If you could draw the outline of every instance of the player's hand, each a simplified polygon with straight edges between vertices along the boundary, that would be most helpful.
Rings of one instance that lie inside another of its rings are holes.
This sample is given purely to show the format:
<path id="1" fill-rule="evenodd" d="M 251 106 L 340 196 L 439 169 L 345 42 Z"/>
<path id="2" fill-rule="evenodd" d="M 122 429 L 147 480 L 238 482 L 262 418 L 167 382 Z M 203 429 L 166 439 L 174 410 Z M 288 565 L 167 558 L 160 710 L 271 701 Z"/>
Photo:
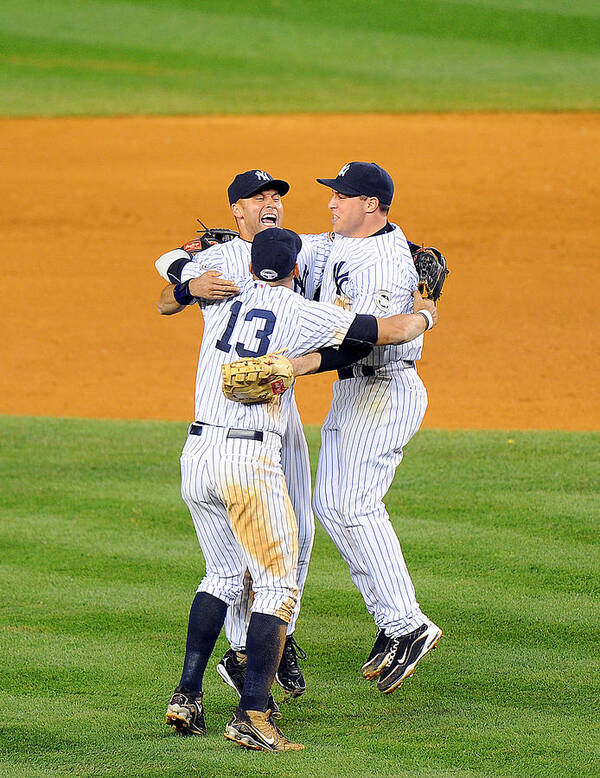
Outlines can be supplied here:
<path id="1" fill-rule="evenodd" d="M 222 300 L 239 294 L 240 290 L 238 286 L 230 280 L 221 277 L 221 272 L 212 270 L 205 273 L 189 282 L 189 292 L 195 297 L 207 300 Z"/>
<path id="2" fill-rule="evenodd" d="M 437 318 L 437 309 L 435 304 L 432 300 L 423 298 L 418 290 L 413 292 L 413 312 L 416 313 L 421 310 L 426 310 L 430 312 L 434 316 Z"/>
<path id="3" fill-rule="evenodd" d="M 431 314 L 433 322 L 433 326 L 437 325 L 438 321 L 438 313 L 437 308 L 433 300 L 423 298 L 418 290 L 413 292 L 413 312 L 417 313 L 422 310 L 428 311 Z"/>

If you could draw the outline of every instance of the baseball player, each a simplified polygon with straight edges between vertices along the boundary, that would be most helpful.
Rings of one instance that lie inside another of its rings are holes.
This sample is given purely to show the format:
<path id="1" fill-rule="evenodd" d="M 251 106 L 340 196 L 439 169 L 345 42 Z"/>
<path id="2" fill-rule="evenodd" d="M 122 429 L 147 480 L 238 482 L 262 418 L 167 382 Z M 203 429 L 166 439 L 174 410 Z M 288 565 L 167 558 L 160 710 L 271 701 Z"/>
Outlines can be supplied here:
<path id="1" fill-rule="evenodd" d="M 422 337 L 402 345 L 378 347 L 355 365 L 339 370 L 339 380 L 334 383 L 331 408 L 324 423 L 313 503 L 316 515 L 349 566 L 350 573 L 379 629 L 373 649 L 361 669 L 365 678 L 376 679 L 381 692 L 390 694 L 413 672 L 420 659 L 437 644 L 443 632 L 421 612 L 398 540 L 383 502 L 403 455 L 403 449 L 419 428 L 427 406 L 427 393 L 415 367 L 422 351 Z M 395 188 L 389 174 L 375 163 L 351 162 L 342 167 L 335 179 L 316 179 L 332 190 L 329 205 L 335 237 L 323 276 L 320 299 L 356 313 L 386 316 L 410 311 L 418 279 L 406 239 L 399 227 L 387 221 Z"/>
<path id="2" fill-rule="evenodd" d="M 289 741 L 274 723 L 269 707 L 270 689 L 283 651 L 286 628 L 292 616 L 298 592 L 296 571 L 298 556 L 297 527 L 281 464 L 281 438 L 286 429 L 294 390 L 290 390 L 270 404 L 241 405 L 227 400 L 221 391 L 220 367 L 234 357 L 260 356 L 284 349 L 292 358 L 325 347 L 338 346 L 344 342 L 391 343 L 407 341 L 418 336 L 437 320 L 435 308 L 422 315 L 416 313 L 379 320 L 371 316 L 358 316 L 338 306 L 308 301 L 291 291 L 297 270 L 296 258 L 302 244 L 300 238 L 290 231 L 275 228 L 256 234 L 251 249 L 253 279 L 239 281 L 240 294 L 233 301 L 202 303 L 205 323 L 196 379 L 195 413 L 181 457 L 182 496 L 188 506 L 207 567 L 191 607 L 182 677 L 167 707 L 167 722 L 182 734 L 206 734 L 202 685 L 205 668 L 225 619 L 226 611 L 240 593 L 246 568 L 250 571 L 253 591 L 252 610 L 246 641 L 247 665 L 240 702 L 226 728 L 225 737 L 241 745 L 258 750 L 275 751 L 300 750 L 304 746 Z M 189 280 L 168 288 L 171 295 L 160 295 L 163 313 L 195 301 Z"/>
<path id="3" fill-rule="evenodd" d="M 228 189 L 228 199 L 240 233 L 238 238 L 196 254 L 194 260 L 185 249 L 177 249 L 162 255 L 156 262 L 157 271 L 168 281 L 190 281 L 190 290 L 196 298 L 218 301 L 239 293 L 238 281 L 249 277 L 250 252 L 254 236 L 264 230 L 281 225 L 283 218 L 282 198 L 289 190 L 289 184 L 262 170 L 250 170 L 236 176 Z M 305 680 L 298 663 L 298 655 L 306 657 L 293 638 L 314 539 L 314 518 L 311 505 L 311 480 L 308 448 L 296 404 L 294 399 L 289 410 L 287 427 L 282 443 L 282 464 L 291 500 L 297 518 L 299 537 L 298 585 L 299 591 L 295 609 L 289 624 L 281 664 L 277 672 L 277 681 L 290 696 L 302 695 L 306 688 Z M 228 612 L 225 627 L 226 634 L 231 647 L 216 667 L 221 678 L 240 694 L 243 686 L 246 662 L 245 650 L 250 588 L 247 581 L 241 595 Z M 318 235 L 304 235 L 298 257 L 299 271 L 294 280 L 294 287 L 312 299 L 332 242 L 327 234 Z M 158 304 L 162 314 L 177 313 L 185 308 L 172 303 L 172 287 L 166 287 Z"/>

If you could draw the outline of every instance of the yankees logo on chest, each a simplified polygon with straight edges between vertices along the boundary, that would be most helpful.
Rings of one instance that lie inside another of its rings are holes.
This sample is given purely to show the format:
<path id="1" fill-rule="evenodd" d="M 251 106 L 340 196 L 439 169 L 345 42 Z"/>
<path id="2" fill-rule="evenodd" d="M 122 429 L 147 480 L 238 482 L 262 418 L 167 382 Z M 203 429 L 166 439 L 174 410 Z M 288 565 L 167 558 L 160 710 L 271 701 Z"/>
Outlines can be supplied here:
<path id="1" fill-rule="evenodd" d="M 299 276 L 295 277 L 293 281 L 294 287 L 294 291 L 301 294 L 302 296 L 306 297 L 306 288 L 309 271 L 308 272 L 308 267 L 304 267 L 303 271 Z"/>
<path id="2" fill-rule="evenodd" d="M 334 262 L 332 269 L 332 279 L 335 289 L 335 296 L 333 302 L 339 306 L 346 310 L 350 310 L 351 306 L 351 301 L 345 291 L 345 286 L 349 278 L 349 273 L 345 268 L 345 261 Z"/>

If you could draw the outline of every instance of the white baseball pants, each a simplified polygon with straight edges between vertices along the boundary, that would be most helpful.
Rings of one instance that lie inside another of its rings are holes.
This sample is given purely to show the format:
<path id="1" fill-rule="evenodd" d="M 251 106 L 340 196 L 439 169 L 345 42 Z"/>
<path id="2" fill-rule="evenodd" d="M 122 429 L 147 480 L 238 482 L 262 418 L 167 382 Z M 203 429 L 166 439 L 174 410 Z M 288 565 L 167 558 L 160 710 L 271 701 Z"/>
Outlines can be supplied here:
<path id="1" fill-rule="evenodd" d="M 296 604 L 286 634 L 293 634 L 300 609 L 302 593 L 306 580 L 314 539 L 315 529 L 314 516 L 311 503 L 311 477 L 309 451 L 295 400 L 291 405 L 289 419 L 285 434 L 282 439 L 281 461 L 291 502 L 296 516 L 298 528 L 298 595 Z M 225 623 L 225 634 L 233 649 L 243 649 L 246 644 L 246 633 L 250 616 L 251 584 L 250 578 L 246 577 L 243 590 L 228 610 Z"/>
<path id="2" fill-rule="evenodd" d="M 412 631 L 427 621 L 420 609 L 400 545 L 383 501 L 403 456 L 403 448 L 420 427 L 427 405 L 427 394 L 423 383 L 414 368 L 391 371 L 384 376 L 358 377 L 338 381 L 334 384 L 332 406 L 322 428 L 322 443 L 316 479 L 314 499 L 315 514 L 349 566 L 350 574 L 377 626 L 391 636 L 398 636 Z"/>
<path id="3" fill-rule="evenodd" d="M 230 605 L 241 592 L 246 569 L 251 573 L 253 584 L 252 611 L 274 615 L 289 623 L 297 598 L 298 529 L 280 462 L 281 439 L 277 434 L 265 432 L 263 441 L 228 438 L 226 428 L 203 425 L 201 436 L 189 435 L 181 456 L 182 496 L 189 508 L 206 564 L 206 573 L 197 590 L 207 592 Z"/>

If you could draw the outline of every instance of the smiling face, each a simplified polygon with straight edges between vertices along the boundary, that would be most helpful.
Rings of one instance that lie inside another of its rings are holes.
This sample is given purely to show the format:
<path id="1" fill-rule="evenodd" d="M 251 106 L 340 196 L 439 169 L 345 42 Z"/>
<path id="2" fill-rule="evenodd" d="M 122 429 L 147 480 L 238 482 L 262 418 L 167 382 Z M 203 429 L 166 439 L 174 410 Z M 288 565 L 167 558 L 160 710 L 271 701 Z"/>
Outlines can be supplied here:
<path id="1" fill-rule="evenodd" d="M 378 199 L 373 197 L 345 195 L 333 190 L 328 206 L 332 215 L 332 228 L 334 233 L 349 237 L 364 237 L 372 233 L 372 220 L 378 209 Z"/>
<path id="2" fill-rule="evenodd" d="M 265 189 L 247 198 L 242 198 L 232 205 L 232 211 L 236 219 L 241 238 L 248 241 L 252 241 L 255 235 L 263 230 L 273 227 L 280 227 L 283 219 L 283 208 L 281 196 L 275 189 Z"/>

